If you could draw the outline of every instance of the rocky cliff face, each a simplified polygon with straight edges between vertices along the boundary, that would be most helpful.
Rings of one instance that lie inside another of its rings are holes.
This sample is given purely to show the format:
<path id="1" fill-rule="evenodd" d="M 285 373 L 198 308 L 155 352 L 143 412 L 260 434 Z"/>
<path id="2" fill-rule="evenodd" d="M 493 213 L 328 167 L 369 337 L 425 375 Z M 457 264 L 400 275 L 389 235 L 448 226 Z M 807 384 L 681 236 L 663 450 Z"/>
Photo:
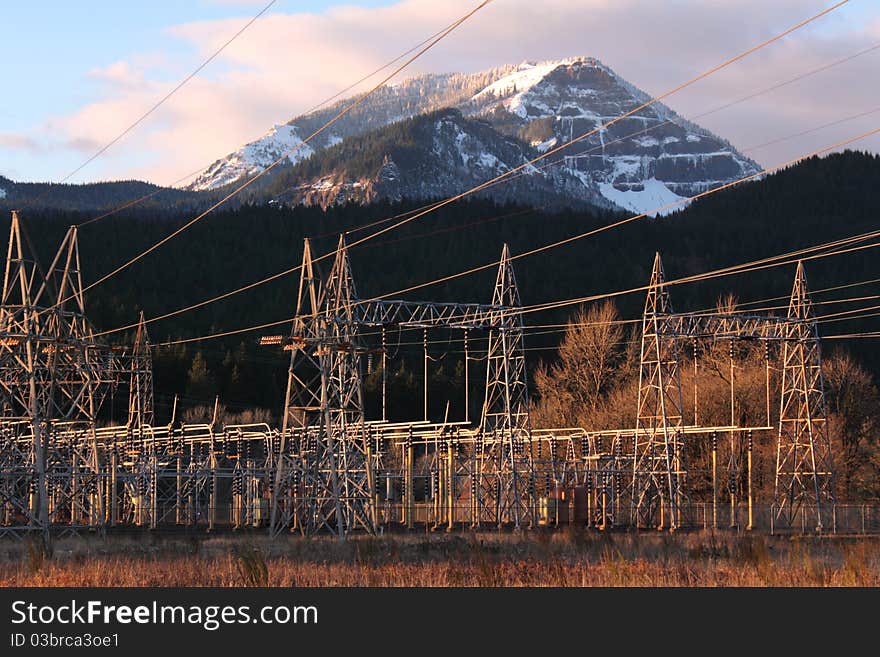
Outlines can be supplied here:
<path id="1" fill-rule="evenodd" d="M 760 170 L 756 163 L 740 154 L 726 141 L 680 117 L 663 104 L 656 103 L 606 128 L 602 126 L 644 104 L 651 98 L 593 58 L 575 58 L 559 62 L 522 65 L 474 96 L 463 108 L 469 115 L 485 117 L 502 132 L 515 133 L 528 139 L 533 146 L 545 151 L 572 141 L 580 135 L 595 131 L 593 135 L 572 144 L 560 152 L 561 166 L 582 175 L 597 184 L 604 197 L 628 209 L 641 211 L 654 208 L 658 202 L 691 196 L 729 181 Z"/>
<path id="2" fill-rule="evenodd" d="M 426 75 L 384 87 L 322 136 L 297 149 L 284 165 L 292 170 L 300 162 L 349 140 L 369 138 L 373 144 L 384 127 L 446 107 L 456 107 L 460 113 L 446 114 L 434 121 L 432 130 L 418 130 L 420 158 L 404 162 L 392 157 L 393 142 L 368 175 L 350 176 L 344 167 L 295 182 L 284 196 L 286 201 L 325 204 L 348 199 L 366 203 L 379 198 L 426 198 L 458 194 L 540 154 L 570 144 L 521 176 L 486 193 L 501 200 L 580 204 L 613 205 L 635 212 L 649 211 L 759 170 L 758 165 L 721 138 L 684 119 L 659 102 L 605 129 L 600 127 L 645 103 L 649 97 L 594 58 L 577 57 L 564 60 L 508 66 L 473 74 Z M 336 106 L 297 118 L 215 163 L 192 184 L 194 189 L 212 189 L 261 170 L 351 101 L 342 101 Z M 578 136 L 592 131 L 596 133 L 573 143 Z"/>
<path id="3" fill-rule="evenodd" d="M 352 202 L 369 203 L 378 199 L 433 199 L 453 196 L 506 173 L 510 174 L 503 184 L 492 185 L 476 194 L 503 202 L 515 202 L 546 207 L 614 207 L 600 194 L 597 186 L 566 169 L 552 168 L 543 170 L 527 164 L 536 154 L 534 150 L 515 139 L 502 135 L 486 123 L 466 118 L 457 110 L 448 109 L 419 116 L 391 129 L 378 130 L 363 137 L 353 137 L 345 144 L 318 155 L 307 166 L 295 167 L 273 181 L 271 194 L 276 202 L 327 206 L 334 203 Z"/>

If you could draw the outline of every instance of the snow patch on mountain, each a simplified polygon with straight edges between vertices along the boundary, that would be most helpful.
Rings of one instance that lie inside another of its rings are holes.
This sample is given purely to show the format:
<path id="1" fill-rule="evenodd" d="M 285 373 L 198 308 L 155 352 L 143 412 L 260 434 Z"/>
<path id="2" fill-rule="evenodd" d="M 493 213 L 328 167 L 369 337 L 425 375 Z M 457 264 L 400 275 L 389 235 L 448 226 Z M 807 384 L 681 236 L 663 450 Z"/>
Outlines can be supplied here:
<path id="1" fill-rule="evenodd" d="M 0 189 L 0 199 L 4 199 L 6 197 L 7 193 L 5 189 L 1 188 Z"/>
<path id="2" fill-rule="evenodd" d="M 461 162 L 462 167 L 470 171 L 477 169 L 487 169 L 490 176 L 509 171 L 510 167 L 493 154 L 489 145 L 484 143 L 475 135 L 466 131 L 456 122 L 448 118 L 443 118 L 435 123 L 435 131 L 433 152 L 442 157 L 447 150 L 446 144 L 451 134 L 457 157 Z"/>
<path id="3" fill-rule="evenodd" d="M 539 152 L 547 152 L 552 144 L 574 142 L 566 150 L 563 166 L 582 181 L 590 180 L 608 200 L 624 207 L 644 210 L 656 207 L 655 200 L 688 197 L 758 170 L 757 164 L 738 153 L 729 143 L 681 117 L 660 102 L 638 109 L 649 100 L 650 96 L 622 78 L 596 58 L 575 57 L 563 60 L 524 64 L 474 95 L 464 108 L 468 116 L 488 121 L 505 135 L 528 138 L 530 146 Z"/>
<path id="4" fill-rule="evenodd" d="M 505 98 L 502 105 L 510 112 L 524 118 L 529 114 L 523 102 L 526 95 L 532 88 L 543 81 L 547 75 L 561 65 L 561 61 L 550 61 L 538 63 L 525 62 L 519 65 L 516 70 L 491 84 L 472 97 L 472 102 L 478 102 L 493 98 Z M 549 112 L 549 107 L 539 108 Z"/>
<path id="5" fill-rule="evenodd" d="M 635 213 L 640 214 L 644 213 L 653 216 L 661 216 L 686 207 L 687 203 L 681 203 L 672 207 L 665 207 L 688 198 L 675 194 L 662 182 L 653 177 L 646 180 L 640 185 L 641 189 L 631 188 L 625 191 L 618 189 L 611 183 L 599 183 L 599 189 L 601 194 L 615 204 Z"/>
<path id="6" fill-rule="evenodd" d="M 549 139 L 544 141 L 540 141 L 532 142 L 530 145 L 538 151 L 544 153 L 550 149 L 556 146 L 557 142 L 558 141 L 556 137 L 552 137 Z"/>
<path id="7" fill-rule="evenodd" d="M 492 188 L 500 199 L 543 203 L 545 198 L 587 201 L 604 207 L 613 205 L 641 212 L 710 189 L 761 169 L 757 164 L 736 151 L 729 142 L 692 123 L 659 102 L 639 109 L 650 97 L 593 57 L 579 56 L 563 59 L 510 65 L 477 73 L 424 75 L 381 87 L 362 105 L 334 124 L 333 129 L 286 157 L 293 164 L 344 141 L 379 131 L 389 124 L 448 109 L 459 117 L 443 117 L 429 130 L 414 134 L 416 150 L 423 148 L 425 158 L 415 167 L 411 156 L 375 163 L 379 173 L 355 180 L 340 164 L 332 175 L 310 182 L 308 192 L 294 190 L 286 196 L 296 202 L 328 204 L 346 199 L 367 203 L 376 198 L 433 197 L 466 189 L 515 168 L 561 144 L 568 144 L 562 165 L 551 172 L 528 165 L 522 172 L 532 179 L 520 178 Z M 299 135 L 312 134 L 333 117 L 348 101 L 340 100 L 338 105 L 297 117 L 211 166 L 190 188 L 211 189 L 261 171 L 302 140 Z M 392 142 L 387 152 L 396 152 Z"/>
<path id="8" fill-rule="evenodd" d="M 242 177 L 255 175 L 283 157 L 292 165 L 313 155 L 314 150 L 299 137 L 296 127 L 285 124 L 275 126 L 263 136 L 224 158 L 217 161 L 202 173 L 188 188 L 197 191 L 202 191 L 222 186 L 235 181 Z"/>

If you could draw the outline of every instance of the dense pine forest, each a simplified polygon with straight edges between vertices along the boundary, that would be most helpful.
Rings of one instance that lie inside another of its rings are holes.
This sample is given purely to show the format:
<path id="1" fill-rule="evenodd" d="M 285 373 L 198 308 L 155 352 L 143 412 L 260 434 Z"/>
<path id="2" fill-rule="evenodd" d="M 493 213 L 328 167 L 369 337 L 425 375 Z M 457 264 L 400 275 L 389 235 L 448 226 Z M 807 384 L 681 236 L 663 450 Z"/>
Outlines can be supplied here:
<path id="1" fill-rule="evenodd" d="M 880 211 L 880 157 L 855 151 L 809 160 L 768 178 L 707 197 L 682 211 L 660 218 L 647 218 L 514 262 L 523 303 L 527 305 L 628 289 L 646 284 L 655 251 L 660 251 L 670 279 L 755 260 L 875 229 Z M 148 319 L 241 286 L 300 264 L 303 237 L 314 237 L 313 251 L 320 255 L 332 251 L 341 231 L 350 231 L 350 243 L 388 224 L 359 231 L 363 226 L 391 217 L 403 217 L 426 202 L 407 200 L 397 203 L 288 208 L 271 204 L 245 205 L 211 214 L 130 268 L 86 293 L 89 317 L 100 331 L 133 323 L 142 309 Z M 360 296 L 376 296 L 498 260 L 504 242 L 514 255 L 618 221 L 628 215 L 603 211 L 546 213 L 538 209 L 473 200 L 450 205 L 352 249 L 351 256 Z M 288 325 L 154 350 L 158 422 L 168 421 L 172 396 L 180 395 L 182 412 L 197 414 L 218 395 L 229 413 L 255 412 L 262 417 L 278 415 L 285 381 L 286 353 L 257 345 L 259 335 L 287 333 Z M 83 280 L 87 285 L 189 221 L 196 214 L 158 205 L 144 209 L 132 208 L 82 228 L 79 233 Z M 281 320 L 293 316 L 297 273 L 214 304 L 149 325 L 152 342 L 159 343 Z M 795 265 L 788 265 L 671 288 L 676 311 L 712 308 L 720 296 L 729 293 L 744 302 L 789 294 Z M 423 416 L 423 332 L 388 333 L 388 413 L 391 418 Z M 464 373 L 461 334 L 433 330 L 429 336 L 429 418 L 461 419 L 465 414 L 462 389 Z M 810 286 L 816 290 L 879 277 L 880 258 L 874 249 L 864 250 L 806 262 Z M 100 215 L 105 206 L 91 212 L 23 208 L 21 217 L 40 260 L 47 263 L 67 227 Z M 407 298 L 490 302 L 495 272 L 493 268 L 416 291 Z M 565 331 L 534 329 L 526 337 L 531 369 L 557 361 L 556 347 Z M 875 341 L 829 339 L 825 352 L 848 350 L 874 379 L 880 372 Z M 479 413 L 481 389 L 483 336 L 472 336 L 470 418 Z M 822 333 L 829 336 L 877 329 L 876 318 L 822 323 Z M 377 355 L 368 361 L 367 402 L 372 417 L 379 413 L 380 361 Z M 626 320 L 640 317 L 644 292 L 615 297 L 616 312 Z M 529 313 L 525 323 L 532 325 L 559 324 L 574 314 L 578 307 L 566 306 L 551 312 Z M 817 294 L 817 301 L 876 294 L 876 284 Z M 870 301 L 816 307 L 819 314 L 870 305 Z M 114 343 L 132 339 L 130 330 L 108 336 Z M 8 230 L 9 204 L 1 208 L 3 225 Z M 113 413 L 122 413 L 125 400 L 115 399 Z"/>

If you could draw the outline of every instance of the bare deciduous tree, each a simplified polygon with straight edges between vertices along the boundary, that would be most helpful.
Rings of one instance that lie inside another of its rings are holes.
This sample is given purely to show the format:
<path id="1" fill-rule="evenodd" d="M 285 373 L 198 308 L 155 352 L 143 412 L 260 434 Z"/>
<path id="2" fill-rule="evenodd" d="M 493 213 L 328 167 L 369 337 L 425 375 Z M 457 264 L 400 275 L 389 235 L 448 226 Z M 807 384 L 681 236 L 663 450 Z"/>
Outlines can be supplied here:
<path id="1" fill-rule="evenodd" d="M 586 309 L 581 308 L 569 322 L 559 349 L 559 361 L 549 366 L 542 362 L 535 374 L 536 386 L 541 399 L 535 413 L 540 421 L 551 424 L 576 423 L 583 415 L 584 411 L 595 411 L 603 402 L 616 383 L 622 378 L 625 359 L 624 339 L 625 330 L 613 302 L 607 301 L 603 304 Z"/>
<path id="2" fill-rule="evenodd" d="M 868 372 L 848 353 L 840 351 L 834 354 L 823 363 L 824 374 L 831 435 L 838 452 L 837 466 L 842 478 L 841 484 L 845 493 L 876 496 L 878 486 L 873 472 L 871 455 L 877 452 L 878 413 L 880 413 L 880 395 Z"/>

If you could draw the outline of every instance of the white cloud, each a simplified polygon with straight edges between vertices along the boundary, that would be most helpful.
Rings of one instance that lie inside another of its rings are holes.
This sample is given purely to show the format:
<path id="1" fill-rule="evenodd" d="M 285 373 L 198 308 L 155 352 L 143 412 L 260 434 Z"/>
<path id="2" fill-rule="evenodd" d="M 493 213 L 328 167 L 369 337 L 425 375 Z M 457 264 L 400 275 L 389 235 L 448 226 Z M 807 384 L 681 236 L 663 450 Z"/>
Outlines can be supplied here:
<path id="1" fill-rule="evenodd" d="M 476 0 L 405 0 L 393 6 L 368 9 L 351 6 L 335 6 L 320 14 L 270 14 L 257 21 L 197 78 L 184 87 L 146 123 L 83 172 L 81 179 L 142 177 L 164 184 L 207 164 L 326 97 L 389 60 L 473 7 Z M 658 94 L 827 6 L 827 0 L 741 0 L 737 2 L 682 0 L 676 3 L 649 3 L 639 0 L 504 0 L 489 5 L 413 65 L 407 72 L 474 71 L 505 63 L 579 55 L 594 55 L 648 93 Z M 707 118 L 701 123 L 740 146 L 753 145 L 880 105 L 875 80 L 880 50 L 841 66 Z M 687 117 L 880 42 L 880 17 L 868 21 L 844 8 L 666 101 Z M 169 63 L 156 53 L 133 53 L 130 58 L 89 74 L 100 79 L 101 96 L 70 116 L 58 117 L 47 127 L 69 141 L 106 143 L 174 86 Z M 176 25 L 169 32 L 205 57 L 241 27 L 241 18 Z M 811 139 L 786 141 L 755 154 L 762 163 L 780 162 L 820 142 L 828 143 L 866 124 L 855 122 Z"/>

